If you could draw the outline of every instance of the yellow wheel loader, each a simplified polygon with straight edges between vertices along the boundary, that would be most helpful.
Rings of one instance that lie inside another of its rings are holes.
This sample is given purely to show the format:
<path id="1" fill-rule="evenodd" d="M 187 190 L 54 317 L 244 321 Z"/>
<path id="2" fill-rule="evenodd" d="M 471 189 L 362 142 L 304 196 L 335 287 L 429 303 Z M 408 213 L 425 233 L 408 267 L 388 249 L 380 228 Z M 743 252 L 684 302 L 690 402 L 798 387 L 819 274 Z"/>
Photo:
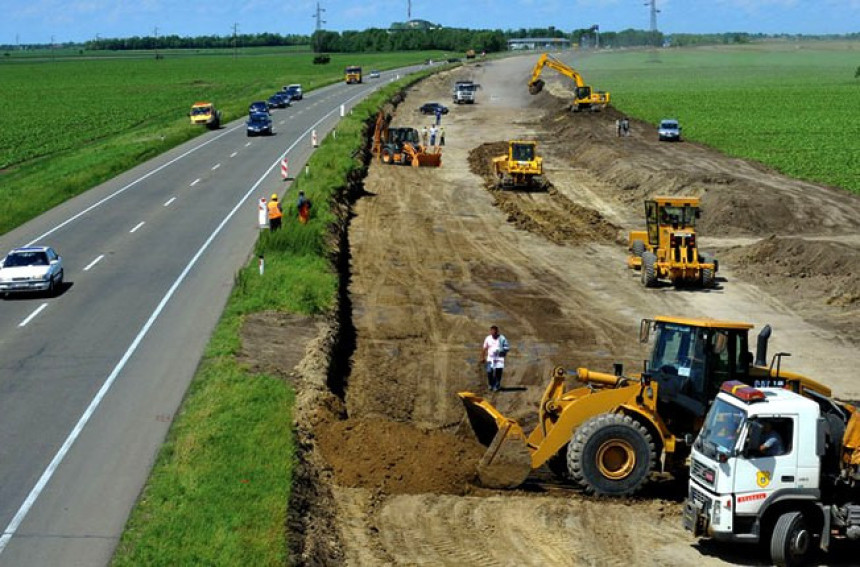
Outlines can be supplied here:
<path id="1" fill-rule="evenodd" d="M 507 188 L 546 189 L 547 182 L 543 175 L 542 158 L 537 155 L 537 143 L 533 141 L 509 141 L 507 154 L 492 158 L 493 171 L 497 179 L 497 188 Z"/>
<path id="2" fill-rule="evenodd" d="M 709 288 L 714 286 L 718 265 L 717 259 L 699 251 L 696 230 L 696 222 L 700 215 L 699 199 L 694 197 L 658 197 L 645 201 L 646 223 L 647 231 L 630 231 L 628 242 L 629 254 L 627 262 L 629 268 L 641 271 L 641 283 L 646 287 L 656 287 L 660 280 L 668 280 L 676 286 L 698 286 Z"/>
<path id="3" fill-rule="evenodd" d="M 421 144 L 419 133 L 415 128 L 407 127 L 389 127 L 391 117 L 380 111 L 377 117 L 373 136 L 372 151 L 374 156 L 384 163 L 389 164 L 411 165 L 415 167 L 439 167 L 441 163 L 441 149 L 437 147 L 432 149 Z"/>
<path id="4" fill-rule="evenodd" d="M 539 58 L 533 70 L 528 84 L 529 94 L 536 95 L 542 91 L 545 83 L 540 77 L 544 67 L 548 67 L 573 80 L 575 84 L 574 89 L 575 97 L 571 104 L 571 110 L 575 112 L 582 110 L 601 110 L 608 106 L 610 101 L 610 92 L 592 90 L 592 86 L 586 85 L 581 75 L 573 68 L 548 54 L 544 53 Z"/>
<path id="5" fill-rule="evenodd" d="M 531 471 L 546 464 L 555 474 L 591 494 L 617 497 L 630 496 L 639 490 L 654 472 L 682 472 L 690 447 L 721 384 L 731 379 L 754 385 L 784 387 L 805 395 L 830 396 L 830 389 L 806 377 L 780 369 L 783 353 L 778 353 L 767 366 L 767 343 L 771 330 L 767 325 L 758 336 L 756 360 L 747 349 L 750 324 L 706 319 L 660 317 L 640 322 L 640 342 L 653 340 L 650 358 L 640 375 L 626 376 L 618 363 L 613 374 L 578 368 L 575 377 L 582 385 L 566 388 L 567 374 L 563 368 L 556 368 L 538 406 L 537 426 L 528 436 L 518 422 L 503 415 L 487 400 L 471 392 L 459 392 L 477 440 L 488 448 L 478 466 L 478 479 L 482 485 L 493 488 L 513 488 L 525 482 Z"/>

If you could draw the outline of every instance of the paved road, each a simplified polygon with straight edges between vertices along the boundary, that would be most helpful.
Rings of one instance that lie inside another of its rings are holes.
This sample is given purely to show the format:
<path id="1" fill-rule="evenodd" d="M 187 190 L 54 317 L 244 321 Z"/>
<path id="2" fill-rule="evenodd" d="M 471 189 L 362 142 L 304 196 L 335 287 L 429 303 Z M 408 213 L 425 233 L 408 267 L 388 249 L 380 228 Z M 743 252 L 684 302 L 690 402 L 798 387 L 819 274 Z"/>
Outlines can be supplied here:
<path id="1" fill-rule="evenodd" d="M 243 119 L 206 134 L 64 204 L 0 238 L 0 251 L 32 242 L 54 245 L 64 258 L 67 285 L 59 297 L 10 299 L 0 302 L 0 528 L 0 566 L 102 565 L 108 563 L 133 505 L 231 290 L 235 273 L 248 259 L 257 235 L 257 201 L 285 188 L 279 163 L 286 154 L 292 175 L 302 170 L 312 150 L 310 130 L 315 129 L 320 140 L 338 122 L 342 103 L 346 109 L 394 76 L 393 71 L 362 85 L 334 85 L 309 93 L 290 108 L 273 111 L 275 136 L 246 138 Z"/>

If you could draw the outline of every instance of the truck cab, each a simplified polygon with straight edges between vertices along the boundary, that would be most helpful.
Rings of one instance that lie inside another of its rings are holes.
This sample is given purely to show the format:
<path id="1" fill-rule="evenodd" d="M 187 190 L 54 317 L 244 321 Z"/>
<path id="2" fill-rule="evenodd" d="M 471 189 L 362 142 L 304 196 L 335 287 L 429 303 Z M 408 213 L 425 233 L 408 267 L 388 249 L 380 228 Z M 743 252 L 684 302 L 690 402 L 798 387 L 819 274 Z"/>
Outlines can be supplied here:
<path id="1" fill-rule="evenodd" d="M 355 84 L 362 83 L 362 68 L 359 66 L 349 66 L 345 68 L 345 72 L 344 76 L 346 84 Z"/>

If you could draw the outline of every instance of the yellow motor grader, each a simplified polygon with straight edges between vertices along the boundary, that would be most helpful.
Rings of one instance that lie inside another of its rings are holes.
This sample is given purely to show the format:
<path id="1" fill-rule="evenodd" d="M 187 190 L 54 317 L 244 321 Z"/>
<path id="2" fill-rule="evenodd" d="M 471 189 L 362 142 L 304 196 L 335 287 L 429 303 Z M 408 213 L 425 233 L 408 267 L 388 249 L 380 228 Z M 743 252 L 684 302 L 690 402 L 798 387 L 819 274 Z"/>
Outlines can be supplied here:
<path id="1" fill-rule="evenodd" d="M 695 197 L 656 197 L 645 201 L 646 231 L 630 231 L 628 240 L 629 252 L 627 263 L 629 268 L 641 271 L 641 282 L 646 287 L 657 287 L 659 280 L 668 280 L 677 287 L 688 285 L 710 288 L 714 286 L 718 263 L 716 259 L 699 251 L 696 230 L 696 223 L 701 214 L 699 199 Z"/>
<path id="2" fill-rule="evenodd" d="M 391 117 L 380 111 L 377 117 L 373 136 L 372 151 L 374 156 L 384 163 L 391 164 L 411 165 L 415 167 L 439 167 L 441 163 L 441 151 L 439 147 L 431 149 L 422 145 L 418 131 L 414 128 L 408 127 L 390 127 Z"/>
<path id="3" fill-rule="evenodd" d="M 547 464 L 554 473 L 591 494 L 618 497 L 633 495 L 648 481 L 653 472 L 682 472 L 691 446 L 709 408 L 723 382 L 734 380 L 761 387 L 784 387 L 804 395 L 830 397 L 830 388 L 803 376 L 780 369 L 783 353 L 775 354 L 769 367 L 766 360 L 770 327 L 766 325 L 758 337 L 755 361 L 747 349 L 750 324 L 706 319 L 660 317 L 641 321 L 639 337 L 641 342 L 653 341 L 651 354 L 641 375 L 627 376 L 619 363 L 612 374 L 580 368 L 575 372 L 582 385 L 566 388 L 567 374 L 563 368 L 556 368 L 538 406 L 537 426 L 528 436 L 518 422 L 503 415 L 487 400 L 471 392 L 459 392 L 477 440 L 488 448 L 478 467 L 478 481 L 489 488 L 513 488 L 525 482 L 531 471 Z"/>
<path id="4" fill-rule="evenodd" d="M 508 142 L 508 149 L 507 154 L 492 158 L 492 167 L 497 180 L 497 188 L 503 188 L 546 189 L 547 182 L 543 174 L 542 158 L 537 155 L 537 142 L 516 140 Z"/>

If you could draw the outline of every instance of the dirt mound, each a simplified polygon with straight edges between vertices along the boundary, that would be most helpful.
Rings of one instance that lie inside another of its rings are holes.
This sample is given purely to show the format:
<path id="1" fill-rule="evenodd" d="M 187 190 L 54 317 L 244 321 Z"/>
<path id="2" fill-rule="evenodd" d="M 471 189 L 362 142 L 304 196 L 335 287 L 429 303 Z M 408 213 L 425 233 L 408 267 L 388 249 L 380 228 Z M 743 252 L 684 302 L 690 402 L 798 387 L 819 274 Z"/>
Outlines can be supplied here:
<path id="1" fill-rule="evenodd" d="M 496 178 L 491 166 L 492 158 L 507 153 L 508 142 L 500 141 L 483 144 L 469 151 L 468 162 L 472 172 L 484 178 L 486 188 L 493 194 L 496 206 L 507 214 L 507 220 L 519 228 L 540 235 L 557 244 L 576 243 L 592 241 L 603 242 L 611 242 L 617 240 L 619 228 L 605 219 L 599 212 L 580 205 L 560 193 L 550 184 L 547 191 L 502 190 L 496 186 Z"/>
<path id="2" fill-rule="evenodd" d="M 834 241 L 812 240 L 771 236 L 752 245 L 731 249 L 721 256 L 739 269 L 744 269 L 746 278 L 768 286 L 778 295 L 789 300 L 822 300 L 830 305 L 860 307 L 860 249 Z"/>
<path id="3" fill-rule="evenodd" d="M 335 481 L 342 486 L 375 489 L 392 494 L 434 493 L 439 494 L 464 494 L 475 475 L 476 466 L 485 450 L 476 442 L 440 432 L 427 432 L 407 423 L 390 421 L 349 419 L 321 427 L 317 430 L 317 441 L 324 457 L 333 469 Z"/>

